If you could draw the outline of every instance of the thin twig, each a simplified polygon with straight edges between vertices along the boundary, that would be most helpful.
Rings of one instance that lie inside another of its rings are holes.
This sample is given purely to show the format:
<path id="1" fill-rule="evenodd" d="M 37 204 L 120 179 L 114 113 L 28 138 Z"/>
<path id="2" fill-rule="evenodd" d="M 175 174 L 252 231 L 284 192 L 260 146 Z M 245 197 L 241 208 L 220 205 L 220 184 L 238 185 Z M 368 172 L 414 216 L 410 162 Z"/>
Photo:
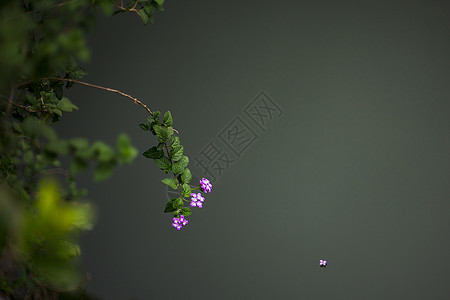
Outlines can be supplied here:
<path id="1" fill-rule="evenodd" d="M 8 102 L 8 108 L 11 105 L 13 105 L 17 107 L 19 107 L 29 112 L 38 112 L 47 111 L 46 109 L 40 110 L 34 110 L 29 107 L 31 106 L 26 106 L 17 104 L 1 96 L 0 97 L 0 98 Z M 8 113 L 9 115 L 9 112 Z"/>
<path id="2" fill-rule="evenodd" d="M 139 105 L 146 109 L 153 116 L 153 112 L 143 103 L 136 98 L 135 98 L 128 94 L 122 92 L 118 90 L 100 86 L 80 81 L 74 79 L 70 79 L 54 77 L 45 77 L 47 78 L 43 78 L 37 79 L 42 81 L 47 80 L 54 80 L 70 82 L 76 83 L 90 87 L 91 87 L 111 92 L 119 94 L 133 101 L 134 103 Z M 30 83 L 30 80 L 19 85 L 20 86 L 26 85 L 26 84 Z M 169 128 L 178 134 L 180 133 L 177 130 L 173 128 Z"/>
<path id="3" fill-rule="evenodd" d="M 131 10 L 135 10 L 136 7 L 138 3 L 138 0 L 136 0 L 135 4 L 134 5 L 131 9 Z"/>

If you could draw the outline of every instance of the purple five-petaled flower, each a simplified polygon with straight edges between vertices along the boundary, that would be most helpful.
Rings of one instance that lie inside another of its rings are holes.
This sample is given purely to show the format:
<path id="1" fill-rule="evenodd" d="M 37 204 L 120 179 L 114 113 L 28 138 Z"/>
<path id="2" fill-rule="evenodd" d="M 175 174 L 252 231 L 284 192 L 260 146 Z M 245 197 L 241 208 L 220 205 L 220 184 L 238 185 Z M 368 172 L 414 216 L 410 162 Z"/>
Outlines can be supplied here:
<path id="1" fill-rule="evenodd" d="M 195 207 L 203 208 L 202 207 L 203 203 L 205 199 L 201 195 L 200 193 L 191 193 L 191 201 L 190 206 Z"/>
<path id="2" fill-rule="evenodd" d="M 180 215 L 180 217 L 178 218 L 174 217 L 173 220 L 172 226 L 179 230 L 188 223 L 188 219 L 187 221 L 184 217 L 184 215 Z"/>
<path id="3" fill-rule="evenodd" d="M 204 178 L 203 177 L 200 181 L 200 186 L 202 190 L 206 193 L 210 193 L 212 188 L 212 185 L 208 179 Z"/>
<path id="4" fill-rule="evenodd" d="M 325 260 L 320 259 L 319 261 L 320 267 L 326 267 L 327 263 L 327 261 Z"/>

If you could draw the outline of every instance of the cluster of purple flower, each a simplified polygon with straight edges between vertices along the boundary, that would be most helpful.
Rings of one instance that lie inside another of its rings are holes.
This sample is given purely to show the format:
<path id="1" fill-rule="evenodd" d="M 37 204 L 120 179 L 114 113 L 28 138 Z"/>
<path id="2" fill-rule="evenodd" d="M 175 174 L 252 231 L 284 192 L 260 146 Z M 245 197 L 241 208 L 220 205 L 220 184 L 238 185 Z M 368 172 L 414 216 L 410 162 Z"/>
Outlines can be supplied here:
<path id="1" fill-rule="evenodd" d="M 202 190 L 206 193 L 210 193 L 212 188 L 212 185 L 208 179 L 204 178 L 203 177 L 200 181 L 200 186 Z"/>
<path id="2" fill-rule="evenodd" d="M 203 203 L 205 199 L 200 193 L 194 194 L 196 193 L 192 193 L 190 194 L 191 198 L 191 201 L 190 206 L 195 207 L 203 208 L 202 207 Z"/>
<path id="3" fill-rule="evenodd" d="M 180 217 L 178 218 L 174 217 L 173 220 L 172 226 L 179 230 L 188 223 L 188 219 L 187 221 L 184 217 L 184 215 L 180 215 Z"/>
<path id="4" fill-rule="evenodd" d="M 204 203 L 205 199 L 201 194 L 202 193 L 192 193 L 190 194 L 191 198 L 190 206 L 195 207 L 202 208 Z M 185 219 L 184 215 L 180 215 L 180 217 L 174 217 L 173 220 L 172 226 L 179 230 L 185 225 L 189 222 Z M 212 188 L 212 185 L 208 179 L 204 178 L 203 177 L 200 181 L 199 187 L 202 191 L 206 193 L 210 193 Z"/>

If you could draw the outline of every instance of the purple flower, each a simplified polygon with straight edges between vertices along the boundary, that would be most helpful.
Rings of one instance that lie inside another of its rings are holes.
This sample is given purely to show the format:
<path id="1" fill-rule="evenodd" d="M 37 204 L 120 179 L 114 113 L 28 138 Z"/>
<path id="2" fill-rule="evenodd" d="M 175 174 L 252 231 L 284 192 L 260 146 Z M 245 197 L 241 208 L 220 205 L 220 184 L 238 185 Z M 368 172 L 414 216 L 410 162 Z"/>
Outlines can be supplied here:
<path id="1" fill-rule="evenodd" d="M 189 222 L 184 218 L 184 215 L 180 215 L 180 217 L 178 218 L 174 217 L 173 220 L 172 226 L 179 230 Z"/>
<path id="2" fill-rule="evenodd" d="M 323 259 L 319 260 L 320 267 L 326 267 L 327 263 L 327 261 L 325 260 L 321 260 Z"/>
<path id="3" fill-rule="evenodd" d="M 198 206 L 196 207 L 202 208 L 203 203 L 205 199 L 201 195 L 200 193 L 191 193 L 191 201 L 190 206 L 194 207 Z"/>
<path id="4" fill-rule="evenodd" d="M 200 181 L 200 186 L 202 190 L 206 193 L 210 193 L 212 188 L 212 185 L 208 179 L 204 178 L 203 177 Z"/>

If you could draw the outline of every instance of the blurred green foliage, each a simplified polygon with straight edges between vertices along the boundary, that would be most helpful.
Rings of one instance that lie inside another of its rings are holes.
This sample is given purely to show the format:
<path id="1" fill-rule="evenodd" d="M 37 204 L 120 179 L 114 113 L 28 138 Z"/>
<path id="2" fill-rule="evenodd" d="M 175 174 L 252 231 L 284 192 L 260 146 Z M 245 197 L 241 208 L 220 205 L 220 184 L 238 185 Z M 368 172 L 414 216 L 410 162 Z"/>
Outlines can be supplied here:
<path id="1" fill-rule="evenodd" d="M 77 260 L 81 251 L 76 239 L 82 231 L 91 229 L 95 214 L 93 206 L 84 199 L 87 192 L 77 187 L 75 178 L 91 164 L 95 165 L 93 175 L 95 182 L 107 179 L 118 165 L 131 163 L 138 153 L 124 133 L 118 136 L 116 149 L 100 141 L 91 142 L 81 137 L 62 139 L 55 133 L 54 126 L 65 114 L 78 110 L 77 106 L 64 95 L 64 91 L 72 87 L 75 82 L 69 80 L 79 80 L 88 73 L 78 64 L 89 60 L 89 51 L 86 45 L 85 34 L 95 26 L 95 11 L 100 9 L 106 16 L 126 12 L 139 16 L 144 23 L 153 22 L 154 10 L 163 10 L 163 0 L 134 0 L 130 1 L 102 0 L 1 0 L 0 5 L 0 299 L 89 299 L 84 289 L 87 278 L 78 271 Z M 66 169 L 62 163 L 62 158 L 70 162 Z"/>

